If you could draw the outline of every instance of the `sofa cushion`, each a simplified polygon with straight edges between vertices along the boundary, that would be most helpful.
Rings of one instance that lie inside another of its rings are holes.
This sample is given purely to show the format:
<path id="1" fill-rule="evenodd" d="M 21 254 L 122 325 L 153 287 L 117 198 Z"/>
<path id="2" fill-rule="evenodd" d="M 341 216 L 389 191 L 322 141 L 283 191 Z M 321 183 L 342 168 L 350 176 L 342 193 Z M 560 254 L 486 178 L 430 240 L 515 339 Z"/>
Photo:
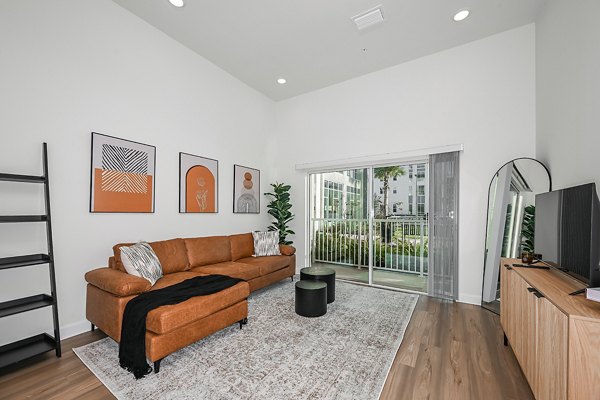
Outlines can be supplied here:
<path id="1" fill-rule="evenodd" d="M 251 257 L 254 252 L 254 241 L 253 237 L 251 233 L 241 234 L 233 235 L 229 236 L 231 244 L 231 260 L 234 261 L 247 257 Z"/>
<path id="2" fill-rule="evenodd" d="M 235 285 L 225 289 L 219 292 L 204 296 L 196 296 L 178 304 L 172 305 L 162 306 L 149 312 L 147 316 L 146 325 L 146 329 L 157 334 L 164 334 L 179 328 L 239 302 L 245 299 L 249 296 L 249 286 L 247 282 L 240 282 Z M 172 274 L 163 278 L 175 283 L 180 279 L 185 280 L 190 273 L 191 277 L 200 275 L 196 273 L 184 272 Z M 171 278 L 175 275 L 181 275 L 178 277 Z M 161 284 L 159 279 L 157 285 Z"/>
<path id="3" fill-rule="evenodd" d="M 152 286 L 150 290 L 155 290 L 170 286 L 195 277 L 205 275 L 197 272 L 187 271 L 179 272 L 166 275 L 161 278 Z"/>
<path id="4" fill-rule="evenodd" d="M 268 256 L 281 255 L 279 247 L 279 231 L 256 231 L 252 232 L 254 243 L 254 256 Z"/>
<path id="5" fill-rule="evenodd" d="M 263 276 L 276 271 L 284 268 L 290 265 L 291 259 L 289 256 L 278 256 L 252 257 L 243 258 L 236 261 L 240 263 L 248 264 L 259 267 L 260 275 Z"/>
<path id="6" fill-rule="evenodd" d="M 136 243 L 119 243 L 113 246 L 113 254 L 114 254 L 112 258 L 114 262 L 112 264 L 110 261 L 110 257 L 109 260 L 109 267 L 114 268 L 120 271 L 127 273 L 127 272 L 122 263 L 120 255 L 120 247 L 133 245 Z"/>
<path id="7" fill-rule="evenodd" d="M 149 244 L 156 254 L 162 266 L 163 274 L 167 274 L 184 271 L 189 269 L 189 265 L 185 243 L 183 239 L 178 238 L 164 241 L 150 242 Z M 122 271 L 126 271 L 121 261 L 119 248 L 123 246 L 129 246 L 134 243 L 121 243 L 114 246 L 113 247 L 116 268 Z"/>
<path id="8" fill-rule="evenodd" d="M 193 272 L 198 272 L 204 274 L 218 274 L 246 280 L 250 280 L 261 276 L 259 265 L 254 265 L 237 262 L 225 262 L 211 265 L 197 267 L 192 269 Z"/>
<path id="9" fill-rule="evenodd" d="M 89 283 L 100 289 L 119 297 L 123 297 L 143 293 L 151 288 L 150 282 L 146 279 L 128 274 L 124 271 L 120 271 L 109 268 L 99 268 L 87 272 L 85 275 L 85 280 Z"/>
<path id="10" fill-rule="evenodd" d="M 153 285 L 159 279 L 163 276 L 162 267 L 154 251 L 148 243 L 144 242 L 141 242 L 131 246 L 124 246 L 120 248 L 121 261 L 128 274 L 146 279 Z"/>
<path id="11" fill-rule="evenodd" d="M 184 240 L 187 251 L 187 256 L 191 267 L 213 264 L 230 261 L 231 260 L 230 239 L 226 236 L 214 236 L 210 237 L 188 238 Z"/>

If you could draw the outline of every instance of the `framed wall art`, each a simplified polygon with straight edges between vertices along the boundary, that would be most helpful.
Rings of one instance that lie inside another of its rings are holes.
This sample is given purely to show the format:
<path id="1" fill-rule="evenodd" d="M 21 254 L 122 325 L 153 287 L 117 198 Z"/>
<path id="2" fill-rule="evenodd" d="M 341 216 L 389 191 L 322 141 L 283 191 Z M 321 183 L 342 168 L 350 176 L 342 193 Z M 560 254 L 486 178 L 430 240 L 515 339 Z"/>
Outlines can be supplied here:
<path id="1" fill-rule="evenodd" d="M 179 213 L 218 213 L 218 161 L 213 159 L 198 156 L 180 152 L 179 154 L 180 178 Z"/>
<path id="2" fill-rule="evenodd" d="M 97 213 L 153 213 L 155 202 L 155 173 L 156 151 L 155 146 L 140 143 L 97 133 L 92 133 L 91 140 L 91 159 L 90 212 Z"/>
<path id="3" fill-rule="evenodd" d="M 260 171 L 256 169 L 251 168 L 238 165 L 234 165 L 234 200 L 233 209 L 234 213 L 260 213 Z"/>

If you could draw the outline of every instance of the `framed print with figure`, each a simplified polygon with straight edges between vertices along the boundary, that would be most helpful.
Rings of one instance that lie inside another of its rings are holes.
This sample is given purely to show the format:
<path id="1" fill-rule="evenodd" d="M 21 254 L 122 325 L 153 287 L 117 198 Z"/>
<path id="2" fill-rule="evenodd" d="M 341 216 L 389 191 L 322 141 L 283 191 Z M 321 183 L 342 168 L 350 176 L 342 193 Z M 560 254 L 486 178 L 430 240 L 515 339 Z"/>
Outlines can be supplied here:
<path id="1" fill-rule="evenodd" d="M 234 213 L 256 213 L 256 214 L 260 213 L 260 171 L 256 169 L 251 168 L 238 165 L 234 165 L 234 200 L 233 209 Z"/>
<path id="2" fill-rule="evenodd" d="M 179 162 L 180 168 L 180 180 L 179 213 L 218 213 L 218 161 L 213 159 L 203 157 L 180 152 Z"/>

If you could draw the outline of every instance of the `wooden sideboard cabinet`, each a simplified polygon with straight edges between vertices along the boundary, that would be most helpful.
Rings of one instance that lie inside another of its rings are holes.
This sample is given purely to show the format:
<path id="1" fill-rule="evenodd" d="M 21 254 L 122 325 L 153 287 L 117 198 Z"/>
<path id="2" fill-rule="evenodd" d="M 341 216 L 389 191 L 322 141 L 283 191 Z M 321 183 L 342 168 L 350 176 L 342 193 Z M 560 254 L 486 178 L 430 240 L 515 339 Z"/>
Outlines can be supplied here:
<path id="1" fill-rule="evenodd" d="M 600 399 L 600 304 L 585 299 L 584 295 L 572 296 L 568 294 L 585 286 L 559 270 L 534 269 L 515 266 L 521 260 L 509 259 L 501 259 L 501 322 L 505 335 L 537 400 L 584 400 Z"/>

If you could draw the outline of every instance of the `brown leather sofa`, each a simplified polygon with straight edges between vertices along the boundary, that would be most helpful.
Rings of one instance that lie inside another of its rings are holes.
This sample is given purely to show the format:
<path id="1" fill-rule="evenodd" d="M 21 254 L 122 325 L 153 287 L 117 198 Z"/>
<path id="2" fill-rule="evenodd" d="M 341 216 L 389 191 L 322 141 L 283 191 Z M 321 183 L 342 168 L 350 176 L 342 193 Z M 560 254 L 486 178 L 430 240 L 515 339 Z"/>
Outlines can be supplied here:
<path id="1" fill-rule="evenodd" d="M 288 277 L 293 277 L 295 270 L 295 249 L 290 246 L 281 246 L 282 256 L 253 257 L 254 247 L 252 233 L 238 235 L 177 239 L 149 243 L 155 252 L 163 268 L 163 277 L 152 286 L 146 279 L 127 274 L 120 260 L 120 247 L 131 243 L 118 244 L 113 247 L 114 255 L 109 258 L 109 267 L 96 269 L 86 273 L 87 289 L 86 316 L 88 320 L 116 341 L 120 340 L 122 317 L 126 303 L 140 293 L 172 285 L 195 276 L 215 274 L 226 275 L 246 280 L 220 292 L 205 296 L 195 297 L 179 304 L 159 307 L 148 314 L 146 325 L 146 354 L 148 359 L 155 363 L 155 373 L 165 356 L 236 322 L 240 322 L 240 328 L 248 315 L 247 298 L 251 292 Z"/>

